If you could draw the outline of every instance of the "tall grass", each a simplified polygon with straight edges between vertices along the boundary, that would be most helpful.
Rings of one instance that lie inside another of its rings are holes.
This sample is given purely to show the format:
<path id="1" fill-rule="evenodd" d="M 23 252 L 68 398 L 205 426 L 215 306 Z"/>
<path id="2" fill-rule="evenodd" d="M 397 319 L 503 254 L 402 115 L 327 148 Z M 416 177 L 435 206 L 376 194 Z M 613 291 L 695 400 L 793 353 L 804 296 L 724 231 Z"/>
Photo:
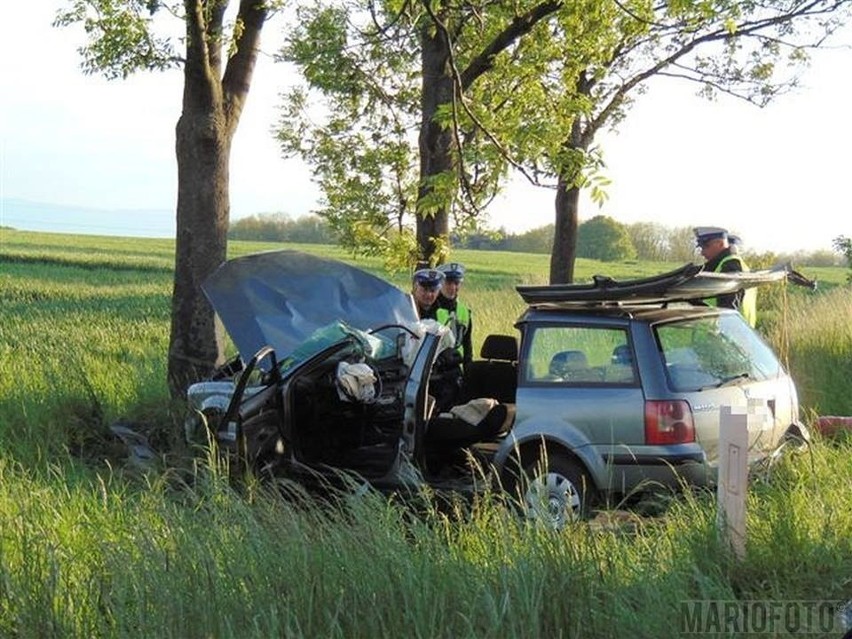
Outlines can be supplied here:
<path id="1" fill-rule="evenodd" d="M 95 436 L 120 417 L 146 418 L 178 437 L 181 413 L 168 403 L 165 382 L 172 243 L 152 240 L 105 241 L 3 231 L 0 306 L 0 631 L 2 637 L 610 637 L 679 637 L 680 602 L 689 599 L 852 599 L 852 443 L 822 443 L 754 478 L 749 496 L 747 558 L 735 563 L 716 537 L 713 495 L 681 494 L 660 517 L 597 520 L 554 533 L 520 518 L 495 495 L 449 507 L 351 490 L 320 502 L 292 486 L 261 487 L 249 481 L 237 491 L 213 459 L 139 475 L 123 465 L 120 453 Z M 807 408 L 824 412 L 849 413 L 850 296 L 841 288 L 785 306 L 787 333 L 774 323 L 766 336 L 789 361 Z M 522 306 L 513 286 L 545 281 L 546 257 L 468 252 L 458 256 L 471 270 L 463 294 L 474 310 L 477 343 L 489 332 L 510 332 Z M 658 265 L 623 264 L 621 277 L 665 270 Z M 579 277 L 613 270 L 597 263 L 580 263 Z M 257 246 L 236 244 L 232 252 L 250 252 Z M 322 248 L 320 253 L 345 258 L 337 249 Z M 378 261 L 358 261 L 379 274 Z M 405 287 L 407 276 L 399 273 L 394 281 Z"/>
<path id="2" fill-rule="evenodd" d="M 846 497 L 852 486 L 852 449 L 820 446 L 809 459 L 788 459 L 755 485 L 749 500 L 747 558 L 735 563 L 717 538 L 712 498 L 698 494 L 676 500 L 664 517 L 640 520 L 631 527 L 581 524 L 557 533 L 528 523 L 491 497 L 449 513 L 433 507 L 392 501 L 374 493 L 342 495 L 334 506 L 308 499 L 290 487 L 286 498 L 255 486 L 238 495 L 209 469 L 200 471 L 193 486 L 157 480 L 141 491 L 108 474 L 93 482 L 73 481 L 57 470 L 50 480 L 34 478 L 19 467 L 0 461 L 0 635 L 22 637 L 377 637 L 680 637 L 680 603 L 686 600 L 842 600 L 852 595 L 852 502 Z"/>
<path id="3" fill-rule="evenodd" d="M 852 415 L 852 332 L 852 289 L 848 286 L 835 288 L 824 294 L 792 297 L 780 309 L 781 318 L 767 329 L 769 342 L 787 363 L 796 382 L 802 403 L 809 415 Z"/>

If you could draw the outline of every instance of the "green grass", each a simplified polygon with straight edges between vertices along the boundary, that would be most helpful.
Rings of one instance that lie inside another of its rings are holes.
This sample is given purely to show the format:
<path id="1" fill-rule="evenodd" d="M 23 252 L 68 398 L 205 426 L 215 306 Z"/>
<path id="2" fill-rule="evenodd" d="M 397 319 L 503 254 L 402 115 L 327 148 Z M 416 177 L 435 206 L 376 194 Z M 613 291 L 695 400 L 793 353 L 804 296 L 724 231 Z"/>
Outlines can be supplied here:
<path id="1" fill-rule="evenodd" d="M 808 413 L 828 415 L 852 415 L 852 394 L 849 389 L 852 378 L 852 291 L 848 286 L 835 288 L 827 294 L 794 298 L 779 311 L 780 318 L 768 332 L 767 338 L 782 358 L 786 360 L 799 389 L 801 402 Z"/>
<path id="2" fill-rule="evenodd" d="M 288 486 L 287 497 L 249 483 L 238 492 L 228 484 L 226 470 L 202 459 L 193 467 L 175 452 L 155 471 L 143 474 L 123 465 L 122 453 L 102 436 L 108 424 L 127 415 L 154 425 L 155 444 L 163 451 L 180 439 L 181 410 L 166 400 L 165 371 L 174 244 L 168 241 L 3 232 L 0 240 L 0 637 L 627 637 L 678 637 L 681 601 L 689 599 L 746 600 L 835 600 L 852 598 L 852 442 L 824 442 L 754 478 L 749 495 L 747 557 L 741 564 L 732 560 L 716 537 L 713 495 L 685 495 L 673 501 L 662 516 L 576 526 L 556 534 L 519 519 L 493 496 L 454 512 L 367 495 L 341 495 L 338 506 L 314 501 Z M 848 380 L 852 378 L 852 300 L 839 267 L 836 282 L 815 294 L 794 291 L 766 299 L 764 334 L 794 373 L 807 414 L 851 414 Z M 463 295 L 474 311 L 476 347 L 488 332 L 510 332 L 523 306 L 513 286 L 546 281 L 547 256 L 461 251 L 453 255 L 470 269 Z M 632 263 L 612 265 L 580 261 L 578 280 L 600 272 L 622 277 L 649 275 L 678 265 Z M 231 256 L 280 246 L 233 242 Z M 350 259 L 338 248 L 301 247 L 326 256 Z M 359 259 L 358 264 L 382 275 L 379 261 Z M 390 278 L 407 289 L 406 274 Z"/>
<path id="3" fill-rule="evenodd" d="M 687 600 L 844 600 L 852 587 L 852 505 L 846 496 L 852 487 L 852 449 L 820 446 L 810 458 L 790 459 L 754 485 L 749 501 L 747 559 L 735 563 L 716 537 L 712 499 L 699 495 L 676 500 L 664 517 L 642 519 L 632 527 L 578 525 L 557 534 L 528 524 L 494 501 L 485 501 L 452 517 L 428 508 L 419 512 L 375 495 L 344 499 L 334 508 L 254 490 L 238 496 L 214 476 L 202 474 L 197 485 L 176 490 L 164 480 L 136 489 L 108 475 L 98 482 L 76 482 L 60 474 L 40 479 L 0 462 L 0 514 L 4 522 L 0 559 L 0 636 L 313 637 L 591 637 L 679 637 L 680 602 Z"/>

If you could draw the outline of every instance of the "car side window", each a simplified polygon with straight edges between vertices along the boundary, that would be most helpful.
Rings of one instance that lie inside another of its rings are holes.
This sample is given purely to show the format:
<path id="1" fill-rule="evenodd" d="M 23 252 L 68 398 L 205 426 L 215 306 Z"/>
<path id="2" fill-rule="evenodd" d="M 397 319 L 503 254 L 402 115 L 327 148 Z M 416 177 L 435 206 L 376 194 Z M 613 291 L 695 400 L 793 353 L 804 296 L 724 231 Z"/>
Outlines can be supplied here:
<path id="1" fill-rule="evenodd" d="M 632 385 L 637 381 L 633 357 L 626 330 L 612 327 L 542 325 L 531 328 L 525 339 L 527 343 L 526 358 L 523 365 L 523 374 L 526 382 L 565 385 L 577 384 Z"/>
<path id="2" fill-rule="evenodd" d="M 764 380 L 777 377 L 781 370 L 780 363 L 770 349 L 738 314 L 727 314 L 722 316 L 706 317 L 660 325 L 655 329 L 671 386 L 675 391 L 692 391 L 707 387 L 718 386 L 736 379 Z"/>

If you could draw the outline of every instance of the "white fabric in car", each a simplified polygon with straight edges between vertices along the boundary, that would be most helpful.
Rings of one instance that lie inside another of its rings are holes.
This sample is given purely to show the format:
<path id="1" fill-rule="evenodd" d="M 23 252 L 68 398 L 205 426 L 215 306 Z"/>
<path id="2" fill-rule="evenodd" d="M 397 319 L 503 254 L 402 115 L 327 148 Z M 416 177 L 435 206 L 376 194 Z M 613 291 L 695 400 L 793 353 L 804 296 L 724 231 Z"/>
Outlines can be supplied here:
<path id="1" fill-rule="evenodd" d="M 340 398 L 346 401 L 355 401 L 363 403 L 371 403 L 375 401 L 376 391 L 375 386 L 377 379 L 373 370 L 368 364 L 364 363 L 351 364 L 341 360 L 337 368 L 337 387 Z"/>

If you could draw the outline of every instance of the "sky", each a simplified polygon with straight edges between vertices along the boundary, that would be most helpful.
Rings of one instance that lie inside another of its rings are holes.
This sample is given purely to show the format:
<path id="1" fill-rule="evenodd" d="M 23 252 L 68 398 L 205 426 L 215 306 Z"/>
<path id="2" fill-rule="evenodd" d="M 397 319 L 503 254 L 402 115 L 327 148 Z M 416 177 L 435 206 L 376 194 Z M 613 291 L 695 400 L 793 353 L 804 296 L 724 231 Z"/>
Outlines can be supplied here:
<path id="1" fill-rule="evenodd" d="M 781 252 L 831 250 L 833 237 L 852 236 L 852 210 L 846 190 L 852 177 L 852 110 L 852 27 L 847 27 L 831 49 L 817 52 L 798 89 L 762 110 L 727 96 L 710 103 L 694 95 L 695 86 L 668 80 L 652 83 L 615 132 L 606 132 L 597 139 L 604 153 L 609 198 L 602 208 L 588 201 L 582 202 L 581 221 L 603 213 L 623 223 L 654 222 L 670 227 L 716 225 L 740 234 L 747 249 Z M 51 23 L 61 0 L 40 0 L 33 2 L 5 2 L 0 10 L 0 201 L 14 199 L 92 210 L 174 211 L 176 199 L 176 165 L 174 155 L 174 127 L 180 112 L 182 78 L 179 72 L 136 75 L 122 81 L 82 75 L 76 50 L 85 40 L 80 28 L 52 28 Z M 284 212 L 296 217 L 311 213 L 319 196 L 308 169 L 297 160 L 283 160 L 271 132 L 278 115 L 279 95 L 290 79 L 285 68 L 262 55 L 233 145 L 230 186 L 232 219 L 260 213 Z M 491 209 L 488 226 L 521 232 L 553 222 L 553 191 L 529 186 L 519 177 Z M 28 227 L 5 208 L 0 210 L 0 224 Z M 108 229 L 99 221 L 98 233 L 122 234 L 121 228 Z"/>

